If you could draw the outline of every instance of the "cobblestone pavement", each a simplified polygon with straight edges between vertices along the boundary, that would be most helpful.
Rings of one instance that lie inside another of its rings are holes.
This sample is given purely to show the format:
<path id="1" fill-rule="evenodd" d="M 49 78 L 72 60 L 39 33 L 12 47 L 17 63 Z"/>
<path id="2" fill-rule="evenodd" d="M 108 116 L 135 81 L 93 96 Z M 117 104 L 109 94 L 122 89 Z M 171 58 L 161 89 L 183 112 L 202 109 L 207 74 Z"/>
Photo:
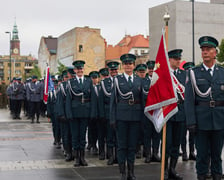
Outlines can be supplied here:
<path id="1" fill-rule="evenodd" d="M 52 145 L 53 141 L 51 127 L 51 123 L 49 123 L 47 118 L 40 119 L 41 124 L 31 124 L 29 120 L 22 116 L 22 120 L 11 120 L 8 110 L 0 110 L 0 180 L 14 180 L 12 179 L 21 180 L 62 180 L 66 179 L 85 180 L 118 180 L 120 176 L 117 165 L 111 166 L 106 166 L 106 160 L 102 161 L 98 160 L 98 157 L 93 155 L 87 151 L 86 156 L 89 166 L 85 167 L 73 167 L 73 162 L 65 162 L 62 151 L 61 149 L 57 149 Z M 160 180 L 160 163 L 155 163 L 145 164 L 143 159 L 137 159 L 135 165 L 136 163 L 135 173 L 138 180 Z M 195 164 L 193 161 L 183 162 L 179 160 L 177 169 L 184 177 L 184 179 L 191 180 L 196 179 L 195 170 Z"/>

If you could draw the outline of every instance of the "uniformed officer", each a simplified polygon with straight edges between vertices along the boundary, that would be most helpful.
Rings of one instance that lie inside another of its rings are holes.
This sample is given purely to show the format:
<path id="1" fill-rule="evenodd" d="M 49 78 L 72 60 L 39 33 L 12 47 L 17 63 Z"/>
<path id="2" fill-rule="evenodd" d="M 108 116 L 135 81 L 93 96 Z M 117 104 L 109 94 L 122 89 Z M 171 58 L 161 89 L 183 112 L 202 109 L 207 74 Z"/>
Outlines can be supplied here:
<path id="1" fill-rule="evenodd" d="M 34 123 L 35 115 L 36 113 L 36 123 L 40 123 L 39 119 L 40 111 L 40 104 L 43 99 L 43 90 L 41 84 L 37 81 L 37 77 L 38 76 L 34 75 L 32 77 L 32 82 L 28 84 L 27 93 L 26 92 L 27 99 L 30 103 L 31 113 L 31 123 Z"/>
<path id="2" fill-rule="evenodd" d="M 15 79 L 14 77 L 12 81 L 11 79 L 9 86 L 7 88 L 6 93 L 8 97 L 9 101 L 9 106 L 10 114 L 13 118 L 14 111 L 13 113 L 13 102 L 12 95 L 13 89 L 12 91 L 12 86 L 15 81 Z"/>
<path id="3" fill-rule="evenodd" d="M 125 54 L 120 57 L 124 71 L 124 73 L 115 77 L 114 78 L 114 82 L 111 94 L 110 109 L 110 121 L 112 126 L 116 127 L 116 132 L 118 144 L 118 159 L 119 167 L 121 175 L 121 180 L 126 180 L 126 163 L 127 161 L 128 171 L 127 180 L 135 180 L 136 178 L 134 174 L 134 167 L 135 155 L 136 147 L 138 139 L 138 135 L 140 127 L 140 121 L 142 118 L 143 107 L 142 98 L 142 85 L 141 78 L 133 74 L 133 72 L 135 65 L 136 56 L 132 54 Z"/>
<path id="4" fill-rule="evenodd" d="M 65 104 L 67 93 L 66 95 L 67 89 L 67 83 L 68 79 L 72 79 L 72 77 L 68 71 L 69 70 L 64 70 L 62 73 L 63 80 L 61 84 L 59 86 L 59 90 L 57 96 L 57 100 L 56 104 L 57 108 L 57 119 L 59 120 L 60 124 L 61 133 L 62 141 L 63 146 L 65 154 L 65 161 L 70 161 L 74 159 L 74 158 L 72 154 L 72 141 L 71 128 L 70 123 L 66 116 L 65 109 Z"/>
<path id="5" fill-rule="evenodd" d="M 141 130 L 139 134 L 138 145 L 137 143 L 136 153 L 136 157 L 137 159 L 141 158 L 142 153 L 141 146 L 142 144 L 143 146 L 144 141 L 143 143 L 144 139 L 144 125 L 142 120 L 141 122 L 141 127 L 140 125 Z M 135 67 L 135 71 L 137 72 L 135 72 L 140 78 L 144 79 L 146 75 L 147 65 L 145 64 L 139 64 Z"/>
<path id="6" fill-rule="evenodd" d="M 45 117 L 46 113 L 46 108 L 47 108 L 45 103 L 43 102 L 45 101 L 41 101 L 40 109 L 40 113 L 42 117 Z M 42 88 L 44 92 L 44 78 L 41 78 L 39 81 L 42 87 Z"/>
<path id="7" fill-rule="evenodd" d="M 84 77 L 84 67 L 85 61 L 81 60 L 77 60 L 73 62 L 76 72 L 76 77 L 68 81 L 68 85 L 66 99 L 66 117 L 70 120 L 72 135 L 72 144 L 75 156 L 75 162 L 74 166 L 86 166 L 88 165 L 85 159 L 85 155 L 86 135 L 86 131 L 88 123 L 88 119 L 90 118 L 90 110 L 91 104 L 90 106 L 93 91 L 93 87 L 92 82 L 90 78 Z"/>
<path id="8" fill-rule="evenodd" d="M 116 61 L 110 61 L 112 62 L 108 62 L 107 65 L 108 68 L 105 68 L 100 71 L 101 73 L 102 74 L 108 76 L 108 77 L 101 80 L 100 84 L 101 90 L 99 94 L 100 112 L 100 119 L 103 119 L 106 123 L 106 132 L 107 150 L 108 160 L 107 164 L 110 165 L 112 165 L 117 162 L 117 144 L 115 130 L 114 128 L 110 126 L 109 114 L 110 112 L 110 104 L 111 90 L 113 86 L 113 79 L 118 73 L 118 68 L 120 63 Z M 109 72 L 109 76 L 108 74 Z"/>
<path id="9" fill-rule="evenodd" d="M 98 150 L 96 147 L 96 143 L 98 138 L 99 152 L 99 160 L 104 160 L 105 158 L 105 140 L 106 130 L 106 126 L 105 122 L 101 119 L 99 117 L 99 107 L 100 109 L 99 100 L 99 93 L 100 89 L 99 82 L 99 76 L 100 78 L 99 72 L 95 71 L 93 71 L 89 73 L 89 75 L 93 83 L 94 92 L 92 101 L 93 101 L 91 108 L 91 117 L 88 126 L 88 131 L 91 133 L 87 135 L 90 135 L 91 143 L 93 154 L 98 154 Z"/>
<path id="10" fill-rule="evenodd" d="M 182 160 L 184 161 L 188 161 L 188 159 L 191 160 L 196 160 L 195 150 L 194 145 L 195 147 L 195 137 L 194 133 L 189 132 L 189 157 L 188 157 L 186 149 L 187 141 L 187 128 L 185 125 L 184 130 L 182 136 L 181 144 L 182 156 Z M 183 69 L 184 67 L 185 71 L 187 71 L 191 68 L 193 68 L 195 66 L 193 62 L 187 62 L 183 65 Z"/>
<path id="11" fill-rule="evenodd" d="M 109 77 L 109 72 L 108 68 L 101 68 L 99 71 L 101 81 L 102 80 Z"/>
<path id="12" fill-rule="evenodd" d="M 186 74 L 185 71 L 179 69 L 180 64 L 181 60 L 182 49 L 175 49 L 168 52 L 169 59 L 171 70 L 173 74 L 173 78 L 176 78 L 176 81 L 179 81 L 178 85 L 179 83 L 180 88 L 176 89 L 178 96 L 178 111 L 175 115 L 171 117 L 167 123 L 166 141 L 166 145 L 165 166 L 165 174 L 164 179 L 174 179 L 179 180 L 183 179 L 175 170 L 177 162 L 179 155 L 179 149 L 181 141 L 181 134 L 183 130 L 184 126 L 186 122 L 184 107 L 184 96 L 183 98 L 182 94 L 184 91 L 184 87 L 186 78 Z M 168 163 L 169 165 L 169 171 L 168 168 Z M 169 162 L 170 159 L 170 164 Z"/>
<path id="13" fill-rule="evenodd" d="M 223 109 L 224 105 L 224 83 L 223 79 L 224 75 L 224 68 L 216 64 L 216 57 L 217 53 L 216 48 L 218 45 L 218 41 L 214 37 L 208 36 L 204 36 L 199 39 L 199 43 L 201 50 L 201 55 L 204 62 L 200 65 L 195 67 L 189 71 L 189 79 L 186 86 L 185 104 L 186 112 L 187 124 L 190 132 L 196 132 L 196 145 L 197 153 L 196 164 L 197 176 L 199 180 L 205 180 L 208 172 L 208 160 L 211 159 L 211 172 L 213 179 L 220 180 L 222 175 L 222 161 L 221 156 L 223 145 L 223 139 L 224 125 L 223 121 L 224 113 Z"/>
<path id="14" fill-rule="evenodd" d="M 58 80 L 54 77 L 56 76 L 52 75 L 51 78 L 53 82 L 54 86 L 54 88 L 47 90 L 49 91 L 48 95 L 47 106 L 47 117 L 51 119 L 53 135 L 54 139 L 54 143 L 52 144 L 56 145 L 56 148 L 59 149 L 61 148 L 61 140 L 60 125 L 59 120 L 57 118 L 58 113 L 59 109 L 57 105 L 58 89 Z"/>
<path id="15" fill-rule="evenodd" d="M 70 80 L 71 78 L 75 77 L 76 73 L 75 71 L 77 70 L 73 68 L 75 67 L 73 66 L 68 66 L 67 69 L 67 75 Z"/>
<path id="16" fill-rule="evenodd" d="M 14 114 L 13 115 L 13 119 L 21 119 L 20 115 L 21 111 L 22 102 L 24 98 L 24 87 L 22 81 L 21 83 L 21 78 L 16 78 L 16 83 L 15 81 L 12 85 L 12 95 L 13 103 L 13 107 L 14 111 L 13 109 Z"/>
<path id="17" fill-rule="evenodd" d="M 145 163 L 156 162 L 160 162 L 161 160 L 159 156 L 158 156 L 161 134 L 156 131 L 154 126 L 152 122 L 144 115 L 143 121 L 144 129 L 144 141 Z M 146 76 L 143 80 L 142 82 L 143 96 L 143 101 L 145 104 L 148 95 L 148 91 L 150 86 L 152 75 L 155 63 L 155 61 L 150 60 L 146 62 L 148 72 Z"/>

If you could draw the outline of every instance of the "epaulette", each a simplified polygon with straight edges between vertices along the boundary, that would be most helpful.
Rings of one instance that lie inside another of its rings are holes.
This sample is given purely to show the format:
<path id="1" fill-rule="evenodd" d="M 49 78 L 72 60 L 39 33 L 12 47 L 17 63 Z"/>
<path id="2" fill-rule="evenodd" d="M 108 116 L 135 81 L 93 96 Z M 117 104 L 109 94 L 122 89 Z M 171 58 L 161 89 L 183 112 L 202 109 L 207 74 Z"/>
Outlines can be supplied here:
<path id="1" fill-rule="evenodd" d="M 222 65 L 218 64 L 216 64 L 218 67 L 224 69 L 224 67 Z"/>
<path id="2" fill-rule="evenodd" d="M 191 68 L 194 69 L 201 68 L 202 63 L 199 64 Z"/>

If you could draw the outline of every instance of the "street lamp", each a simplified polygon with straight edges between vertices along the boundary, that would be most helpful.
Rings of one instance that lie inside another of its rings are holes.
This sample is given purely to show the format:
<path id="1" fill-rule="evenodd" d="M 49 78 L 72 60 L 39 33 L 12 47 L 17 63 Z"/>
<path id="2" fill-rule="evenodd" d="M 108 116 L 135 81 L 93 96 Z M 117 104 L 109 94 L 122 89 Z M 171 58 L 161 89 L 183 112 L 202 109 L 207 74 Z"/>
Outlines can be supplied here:
<path id="1" fill-rule="evenodd" d="M 194 44 L 195 46 L 194 38 L 195 40 L 194 35 L 194 0 L 192 0 L 192 60 L 194 64 L 195 62 L 195 51 Z"/>
<path id="2" fill-rule="evenodd" d="M 11 74 L 12 76 L 12 68 L 11 67 L 12 67 L 11 63 L 12 65 L 11 58 L 11 32 L 7 31 L 5 33 L 9 34 L 9 51 L 10 63 L 10 82 L 12 78 Z"/>

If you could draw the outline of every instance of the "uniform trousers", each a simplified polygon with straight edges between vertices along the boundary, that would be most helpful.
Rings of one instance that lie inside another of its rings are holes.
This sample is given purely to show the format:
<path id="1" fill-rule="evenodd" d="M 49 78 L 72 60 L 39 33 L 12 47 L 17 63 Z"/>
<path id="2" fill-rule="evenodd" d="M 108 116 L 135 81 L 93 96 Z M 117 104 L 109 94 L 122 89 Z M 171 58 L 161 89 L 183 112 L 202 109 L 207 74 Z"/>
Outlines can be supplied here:
<path id="1" fill-rule="evenodd" d="M 197 151 L 196 166 L 197 174 L 200 175 L 206 175 L 208 172 L 209 161 L 207 160 L 211 159 L 211 174 L 217 174 L 222 175 L 222 161 L 221 156 L 223 145 L 223 140 L 224 130 L 198 130 L 197 134 L 196 135 L 196 147 Z"/>
<path id="2" fill-rule="evenodd" d="M 88 118 L 77 118 L 70 120 L 70 125 L 72 136 L 72 144 L 73 150 L 83 150 L 85 149 L 86 141 L 86 133 L 88 122 Z"/>
<path id="3" fill-rule="evenodd" d="M 134 163 L 135 159 L 136 146 L 137 146 L 139 130 L 140 130 L 140 121 L 118 121 L 120 120 L 116 121 L 116 132 L 118 144 L 118 150 L 117 154 L 118 158 L 118 163 L 121 164 L 125 163 L 126 161 L 129 163 Z"/>

